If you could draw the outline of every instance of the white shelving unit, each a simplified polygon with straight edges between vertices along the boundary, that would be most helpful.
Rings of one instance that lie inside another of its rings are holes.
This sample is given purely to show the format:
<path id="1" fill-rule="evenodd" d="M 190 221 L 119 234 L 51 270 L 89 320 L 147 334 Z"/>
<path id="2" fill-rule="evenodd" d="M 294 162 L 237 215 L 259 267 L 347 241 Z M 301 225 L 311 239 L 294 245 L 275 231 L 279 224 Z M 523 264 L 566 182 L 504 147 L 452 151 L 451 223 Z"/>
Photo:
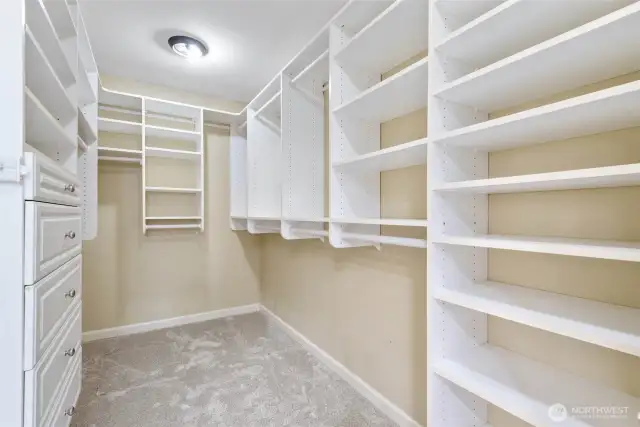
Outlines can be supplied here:
<path id="1" fill-rule="evenodd" d="M 380 173 L 427 163 L 428 138 L 424 138 L 382 150 L 380 144 L 380 124 L 426 107 L 430 63 L 428 57 L 422 57 L 428 45 L 429 6 L 427 2 L 416 0 L 398 0 L 389 5 L 379 2 L 350 2 L 330 25 L 331 45 L 329 51 L 331 96 L 330 101 L 331 120 L 330 241 L 335 248 L 387 244 L 421 248 L 426 247 L 426 240 L 381 235 L 381 226 L 386 220 L 372 221 L 380 218 Z M 404 63 L 409 65 L 383 80 L 382 74 Z M 357 221 L 359 217 L 367 220 Z"/>
<path id="2" fill-rule="evenodd" d="M 638 165 L 634 164 L 495 178 L 489 176 L 489 152 L 640 126 L 638 82 L 618 85 L 490 120 L 490 114 L 508 107 L 525 107 L 529 102 L 635 71 L 640 70 L 635 36 L 640 8 L 638 2 L 548 2 L 509 0 L 502 2 L 478 2 L 431 0 L 429 69 L 428 152 L 428 335 L 428 424 L 443 427 L 468 427 L 488 424 L 489 403 L 534 426 L 633 426 L 640 400 L 625 393 L 488 344 L 488 315 L 638 357 L 640 352 L 640 330 L 636 327 L 639 310 L 488 280 L 488 251 L 493 249 L 636 262 L 640 262 L 640 242 L 612 241 L 552 237 L 488 234 L 489 194 L 601 188 L 639 185 Z M 631 416 L 622 420 L 576 417 L 570 411 L 565 421 L 555 422 L 549 415 L 550 406 L 561 403 L 566 407 L 615 404 L 629 407 Z"/>

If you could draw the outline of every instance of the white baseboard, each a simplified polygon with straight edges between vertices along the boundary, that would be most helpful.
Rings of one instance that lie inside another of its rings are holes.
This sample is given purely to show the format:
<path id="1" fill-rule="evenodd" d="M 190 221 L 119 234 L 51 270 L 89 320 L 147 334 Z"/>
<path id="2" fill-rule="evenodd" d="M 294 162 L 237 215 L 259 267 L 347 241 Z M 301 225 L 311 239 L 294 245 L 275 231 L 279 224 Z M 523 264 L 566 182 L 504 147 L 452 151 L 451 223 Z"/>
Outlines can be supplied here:
<path id="1" fill-rule="evenodd" d="M 373 405 L 401 427 L 421 427 L 421 425 L 400 408 L 394 404 L 363 380 L 307 338 L 294 328 L 261 304 L 259 310 L 269 317 L 274 321 L 292 338 L 299 343 L 310 353 L 322 361 L 325 365 L 353 387 L 357 391 L 363 396 L 370 401 Z"/>
<path id="2" fill-rule="evenodd" d="M 83 342 L 89 342 L 109 338 L 134 334 L 177 326 L 233 316 L 257 312 L 261 309 L 259 304 L 252 304 L 250 305 L 240 306 L 189 315 L 160 320 L 128 325 L 124 326 L 85 332 L 83 334 Z"/>

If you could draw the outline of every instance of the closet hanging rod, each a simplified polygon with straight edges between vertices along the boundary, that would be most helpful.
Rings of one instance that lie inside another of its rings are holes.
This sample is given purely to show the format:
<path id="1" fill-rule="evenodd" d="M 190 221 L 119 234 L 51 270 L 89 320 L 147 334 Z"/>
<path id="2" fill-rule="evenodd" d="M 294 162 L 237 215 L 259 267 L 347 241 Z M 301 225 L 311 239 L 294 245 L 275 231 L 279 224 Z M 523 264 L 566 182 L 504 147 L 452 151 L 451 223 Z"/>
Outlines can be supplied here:
<path id="1" fill-rule="evenodd" d="M 146 115 L 147 117 L 160 119 L 184 123 L 194 124 L 197 121 L 194 119 L 189 119 L 158 113 L 147 113 Z M 136 110 L 119 107 L 115 107 L 106 105 L 100 105 L 99 109 L 103 111 L 108 111 L 121 113 L 139 116 L 142 116 L 142 111 L 138 111 Z"/>

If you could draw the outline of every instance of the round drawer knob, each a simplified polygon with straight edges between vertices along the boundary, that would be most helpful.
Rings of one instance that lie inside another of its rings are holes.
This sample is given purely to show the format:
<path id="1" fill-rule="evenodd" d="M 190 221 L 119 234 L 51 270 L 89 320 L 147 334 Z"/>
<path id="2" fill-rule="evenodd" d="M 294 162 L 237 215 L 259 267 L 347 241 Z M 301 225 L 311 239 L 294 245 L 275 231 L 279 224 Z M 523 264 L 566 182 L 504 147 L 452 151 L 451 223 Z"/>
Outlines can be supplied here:
<path id="1" fill-rule="evenodd" d="M 76 349 L 74 348 L 72 348 L 65 351 L 65 356 L 73 357 L 76 353 Z"/>
<path id="2" fill-rule="evenodd" d="M 76 294 L 76 290 L 75 289 L 71 289 L 71 290 L 66 293 L 65 292 L 65 297 L 71 298 L 75 298 Z"/>
<path id="3" fill-rule="evenodd" d="M 75 191 L 75 185 L 73 184 L 66 184 L 65 187 L 65 191 L 67 191 L 71 193 L 74 193 Z"/>
<path id="4" fill-rule="evenodd" d="M 75 406 L 72 406 L 72 407 L 65 410 L 65 415 L 69 416 L 73 416 L 76 412 L 76 410 Z"/>
<path id="5" fill-rule="evenodd" d="M 65 234 L 65 238 L 74 239 L 76 237 L 76 233 L 74 231 L 70 231 Z"/>

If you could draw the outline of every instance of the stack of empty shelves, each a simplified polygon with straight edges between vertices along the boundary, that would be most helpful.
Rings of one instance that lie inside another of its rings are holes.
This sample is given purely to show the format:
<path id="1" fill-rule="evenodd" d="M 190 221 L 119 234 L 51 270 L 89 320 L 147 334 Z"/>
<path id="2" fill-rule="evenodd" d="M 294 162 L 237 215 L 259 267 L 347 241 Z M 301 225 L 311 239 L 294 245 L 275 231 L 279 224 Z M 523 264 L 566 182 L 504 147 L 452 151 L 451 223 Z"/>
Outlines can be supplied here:
<path id="1" fill-rule="evenodd" d="M 477 1 L 432 0 L 430 34 L 428 200 L 429 221 L 428 279 L 429 425 L 447 427 L 477 426 L 494 423 L 492 405 L 534 426 L 636 426 L 640 401 L 610 377 L 598 377 L 592 363 L 604 369 L 615 356 L 614 352 L 598 353 L 600 347 L 640 357 L 640 310 L 611 303 L 615 298 L 592 300 L 583 283 L 570 281 L 577 273 L 567 273 L 581 256 L 580 271 L 597 262 L 602 279 L 617 266 L 603 264 L 603 260 L 640 262 L 640 244 L 610 229 L 599 234 L 589 231 L 596 205 L 576 213 L 569 204 L 594 197 L 578 190 L 640 185 L 640 164 L 611 158 L 622 138 L 613 132 L 640 126 L 640 86 L 637 75 L 627 75 L 640 69 L 640 4 L 630 1 L 607 2 Z M 537 337 L 538 349 L 543 341 L 556 343 L 544 353 L 524 344 L 524 336 Z M 580 366 L 560 362 L 563 353 L 581 361 Z M 606 151 L 589 156 L 595 146 L 607 142 Z M 507 330 L 517 330 L 518 338 L 505 339 Z M 533 265 L 541 267 L 534 275 L 524 272 Z M 573 339 L 546 338 L 545 332 Z M 589 359 L 596 352 L 609 359 Z M 600 287 L 619 285 L 602 282 Z M 580 170 L 574 165 L 590 165 Z"/>

